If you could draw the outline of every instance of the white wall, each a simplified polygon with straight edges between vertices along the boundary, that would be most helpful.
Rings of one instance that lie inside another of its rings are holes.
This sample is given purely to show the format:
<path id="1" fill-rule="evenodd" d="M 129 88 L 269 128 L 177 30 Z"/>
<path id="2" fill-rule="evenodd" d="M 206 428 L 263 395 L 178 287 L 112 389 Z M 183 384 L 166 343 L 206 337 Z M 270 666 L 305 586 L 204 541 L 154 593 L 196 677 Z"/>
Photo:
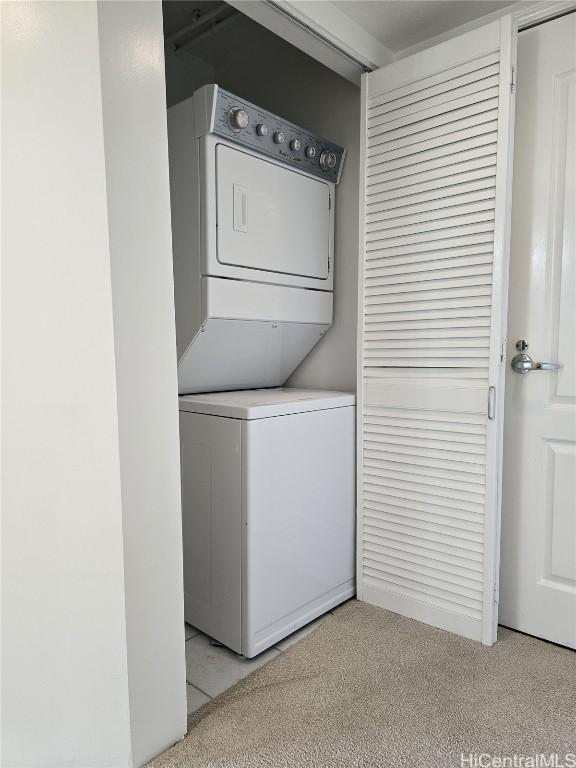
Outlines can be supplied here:
<path id="1" fill-rule="evenodd" d="M 134 764 L 139 766 L 186 731 L 186 682 L 184 655 L 182 554 L 176 358 L 162 23 L 161 3 L 144 0 L 101 1 L 98 12 L 101 66 L 104 134 L 112 287 L 124 545 L 124 565 L 132 755 Z"/>
<path id="2" fill-rule="evenodd" d="M 129 767 L 181 736 L 185 721 L 181 588 L 178 557 L 179 516 L 174 328 L 171 285 L 165 125 L 161 117 L 149 119 L 153 98 L 162 113 L 159 3 L 126 3 L 132 10 L 102 8 L 99 22 L 96 3 L 12 2 L 2 4 L 3 197 L 2 368 L 2 766 Z M 124 64 L 117 83 L 111 83 L 111 66 L 121 47 L 108 25 L 117 12 L 126 30 Z M 142 63 L 151 49 L 157 52 L 153 68 Z M 131 99 L 122 106 L 123 90 L 130 81 Z"/>
<path id="3" fill-rule="evenodd" d="M 2 4 L 3 100 L 3 366 L 2 437 L 3 441 L 2 572 L 2 762 L 3 766 L 102 765 L 102 740 L 106 742 L 108 765 L 129 764 L 126 640 L 117 410 L 96 7 L 95 3 L 14 3 Z"/>
<path id="4" fill-rule="evenodd" d="M 358 225 L 360 93 L 359 88 L 250 19 L 241 17 L 197 51 L 212 68 L 214 81 L 224 88 L 268 109 L 345 147 L 347 154 L 343 176 L 336 195 L 335 270 L 335 305 L 333 326 L 298 368 L 288 382 L 290 386 L 339 389 L 356 391 L 356 341 Z M 197 87 L 208 81 L 187 54 L 173 54 L 168 47 L 166 55 L 169 105 L 189 97 Z M 170 1 L 165 6 L 165 13 L 170 13 Z"/>

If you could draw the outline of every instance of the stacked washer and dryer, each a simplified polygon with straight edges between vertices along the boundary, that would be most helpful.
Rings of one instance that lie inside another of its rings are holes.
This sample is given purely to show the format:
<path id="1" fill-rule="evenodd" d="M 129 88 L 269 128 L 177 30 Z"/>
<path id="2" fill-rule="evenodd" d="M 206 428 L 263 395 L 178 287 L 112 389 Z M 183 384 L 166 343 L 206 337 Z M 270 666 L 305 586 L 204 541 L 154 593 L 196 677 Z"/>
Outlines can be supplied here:
<path id="1" fill-rule="evenodd" d="M 185 619 L 221 643 L 250 658 L 354 594 L 355 464 L 355 397 L 347 393 L 281 387 L 332 324 L 334 196 L 344 160 L 344 150 L 214 85 L 207 85 L 168 112 L 181 446 L 185 606 Z"/>

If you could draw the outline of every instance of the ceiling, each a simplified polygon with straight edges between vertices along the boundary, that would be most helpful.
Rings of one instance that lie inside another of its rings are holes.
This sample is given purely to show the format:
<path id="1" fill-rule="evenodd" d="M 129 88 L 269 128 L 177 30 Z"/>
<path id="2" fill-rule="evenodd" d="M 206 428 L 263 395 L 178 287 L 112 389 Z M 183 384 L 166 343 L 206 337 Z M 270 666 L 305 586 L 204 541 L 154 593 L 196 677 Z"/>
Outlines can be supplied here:
<path id="1" fill-rule="evenodd" d="M 378 40 L 394 53 L 398 52 L 464 24 L 513 4 L 507 0 L 332 0 L 332 4 L 358 25 Z"/>
<path id="2" fill-rule="evenodd" d="M 168 50 L 194 55 L 211 65 L 227 51 L 259 44 L 253 39 L 254 21 L 307 53 L 352 82 L 359 84 L 363 64 L 371 69 L 383 66 L 440 35 L 449 33 L 464 24 L 478 22 L 484 17 L 516 4 L 510 0 L 322 0 L 283 0 L 272 2 L 260 0 L 165 0 L 163 4 L 165 40 Z M 318 30 L 319 35 L 303 32 L 303 28 Z M 296 24 L 286 21 L 291 15 Z"/>

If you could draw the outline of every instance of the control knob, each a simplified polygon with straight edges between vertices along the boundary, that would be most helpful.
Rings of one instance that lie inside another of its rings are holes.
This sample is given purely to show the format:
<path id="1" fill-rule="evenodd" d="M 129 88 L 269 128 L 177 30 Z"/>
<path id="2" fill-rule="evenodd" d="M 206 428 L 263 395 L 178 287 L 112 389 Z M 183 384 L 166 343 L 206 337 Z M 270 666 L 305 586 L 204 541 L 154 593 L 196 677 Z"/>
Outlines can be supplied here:
<path id="1" fill-rule="evenodd" d="M 281 144 L 285 142 L 285 135 L 283 131 L 276 131 L 274 134 L 273 139 L 276 144 Z"/>
<path id="2" fill-rule="evenodd" d="M 248 127 L 249 121 L 248 113 L 244 110 L 238 107 L 233 107 L 228 114 L 228 122 L 233 131 L 239 131 Z"/>
<path id="3" fill-rule="evenodd" d="M 305 150 L 305 154 L 307 158 L 311 159 L 315 158 L 317 152 L 316 147 L 312 145 L 308 145 Z"/>
<path id="4" fill-rule="evenodd" d="M 333 169 L 336 165 L 337 161 L 337 157 L 335 153 L 328 150 L 324 150 L 320 157 L 320 166 L 322 170 L 327 171 Z"/>
<path id="5" fill-rule="evenodd" d="M 299 139 L 295 138 L 290 141 L 290 149 L 294 151 L 299 151 L 301 147 L 301 143 Z"/>
<path id="6" fill-rule="evenodd" d="M 261 123 L 256 126 L 256 132 L 258 136 L 263 137 L 268 135 L 268 127 L 265 123 Z"/>

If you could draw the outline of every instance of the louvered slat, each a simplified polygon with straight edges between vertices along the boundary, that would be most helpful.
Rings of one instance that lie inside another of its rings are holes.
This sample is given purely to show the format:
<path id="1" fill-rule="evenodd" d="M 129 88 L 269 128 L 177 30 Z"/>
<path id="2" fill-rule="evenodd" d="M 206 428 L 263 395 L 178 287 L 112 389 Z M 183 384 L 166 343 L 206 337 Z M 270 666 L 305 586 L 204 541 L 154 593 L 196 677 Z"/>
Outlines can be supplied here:
<path id="1" fill-rule="evenodd" d="M 366 517 L 366 525 L 368 530 L 379 533 L 383 542 L 388 541 L 392 542 L 396 541 L 413 545 L 434 552 L 468 558 L 473 562 L 475 557 L 482 563 L 483 546 L 481 542 L 474 542 L 466 540 L 459 540 L 450 536 L 431 534 L 424 532 L 420 535 L 418 531 L 409 531 L 398 525 L 388 524 L 377 515 L 373 514 L 371 510 L 367 510 Z"/>
<path id="2" fill-rule="evenodd" d="M 482 180 L 477 188 L 467 191 L 457 190 L 448 190 L 453 194 L 438 195 L 438 190 L 433 196 L 429 194 L 427 198 L 421 201 L 407 200 L 402 199 L 394 201 L 388 201 L 375 205 L 366 212 L 367 223 L 392 220 L 405 221 L 407 217 L 420 216 L 433 216 L 445 209 L 456 211 L 467 212 L 464 208 L 494 198 L 494 187 L 490 180 Z"/>
<path id="3" fill-rule="evenodd" d="M 474 78 L 474 72 L 470 74 L 468 83 L 454 81 L 446 83 L 434 90 L 420 91 L 412 95 L 397 99 L 387 105 L 369 109 L 368 132 L 373 125 L 381 125 L 388 121 L 396 121 L 396 125 L 419 121 L 423 115 L 428 116 L 433 109 L 437 112 L 445 112 L 460 108 L 461 106 L 494 97 L 494 90 L 498 85 L 499 74 L 494 74 L 486 77 L 484 70 L 477 70 Z"/>
<path id="4" fill-rule="evenodd" d="M 377 529 L 367 527 L 365 534 L 367 546 L 373 551 L 378 551 L 386 555 L 409 562 L 429 564 L 448 573 L 460 574 L 465 573 L 469 578 L 481 580 L 482 574 L 481 564 L 475 559 L 459 557 L 451 553 L 431 552 L 429 548 L 402 541 L 391 537 L 387 540 L 383 540 L 378 534 Z"/>
<path id="5" fill-rule="evenodd" d="M 370 174 L 367 180 L 367 186 L 375 188 L 370 192 L 386 191 L 398 187 L 416 186 L 428 181 L 444 179 L 453 175 L 463 174 L 476 169 L 493 165 L 495 157 L 495 142 L 483 140 L 476 143 L 480 146 L 465 148 L 459 145 L 457 154 L 440 156 L 411 163 L 397 163 L 395 167 L 386 167 Z"/>
<path id="6" fill-rule="evenodd" d="M 431 474 L 425 471 L 421 467 L 417 470 L 412 467 L 407 467 L 395 462 L 372 462 L 367 460 L 364 467 L 367 476 L 371 475 L 386 478 L 392 478 L 408 480 L 412 474 L 419 474 L 419 483 L 437 488 L 467 489 L 471 493 L 475 493 L 482 494 L 484 483 L 479 481 L 478 487 L 472 486 L 470 477 L 455 479 L 454 475 L 443 473 Z"/>
<path id="7" fill-rule="evenodd" d="M 455 249 L 475 247 L 481 245 L 489 247 L 493 242 L 493 227 L 488 223 L 484 222 L 475 227 L 476 232 L 470 233 L 469 229 L 464 228 L 464 233 L 442 232 L 428 239 L 421 237 L 415 242 L 414 241 L 403 244 L 391 244 L 373 243 L 365 245 L 365 258 L 369 263 L 384 258 L 391 258 L 405 256 L 419 256 L 419 260 L 430 258 L 446 257 L 449 253 Z"/>
<path id="8" fill-rule="evenodd" d="M 486 279 L 487 274 L 490 278 L 492 273 L 484 268 L 462 269 L 453 268 L 450 272 L 443 270 L 436 272 L 430 270 L 424 274 L 426 280 L 422 279 L 422 275 L 408 275 L 403 278 L 398 275 L 393 275 L 387 279 L 385 275 L 367 276 L 366 281 L 367 288 L 366 295 L 375 295 L 381 293 L 381 288 L 385 286 L 387 295 L 402 294 L 411 294 L 417 292 L 474 286 L 482 286 L 490 283 L 490 279 Z"/>
<path id="9" fill-rule="evenodd" d="M 394 208 L 409 208 L 419 205 L 424 204 L 423 210 L 430 210 L 430 204 L 434 203 L 437 208 L 446 205 L 452 205 L 453 201 L 444 202 L 444 198 L 451 198 L 461 195 L 461 199 L 466 199 L 465 195 L 479 191 L 494 188 L 494 178 L 489 172 L 481 169 L 478 171 L 472 172 L 467 176 L 460 176 L 448 177 L 443 184 L 434 184 L 419 192 L 404 190 L 404 194 L 394 189 L 387 193 L 382 192 L 371 196 L 370 202 L 366 205 L 366 215 L 370 216 L 379 211 L 389 212 L 392 217 Z"/>
<path id="10" fill-rule="evenodd" d="M 383 164 L 403 159 L 407 165 L 415 161 L 426 160 L 430 156 L 437 156 L 446 154 L 446 148 L 453 144 L 465 148 L 470 145 L 461 145 L 465 134 L 469 139 L 482 137 L 493 133 L 498 128 L 494 116 L 497 112 L 493 109 L 492 113 L 452 124 L 447 127 L 436 128 L 422 134 L 418 134 L 392 141 L 371 142 L 370 160 L 373 164 L 377 173 Z"/>
<path id="11" fill-rule="evenodd" d="M 449 112 L 444 111 L 442 104 L 438 109 L 424 113 L 420 113 L 418 121 L 414 122 L 403 120 L 388 122 L 372 121 L 371 125 L 376 126 L 369 134 L 371 140 L 371 149 L 377 147 L 380 142 L 392 141 L 416 135 L 421 136 L 424 132 L 443 127 L 445 131 L 451 131 L 456 124 L 465 127 L 461 121 L 477 118 L 491 111 L 495 114 L 492 119 L 497 119 L 497 97 L 468 104 L 463 104 Z M 376 139 L 379 135 L 382 139 Z"/>
<path id="12" fill-rule="evenodd" d="M 370 195 L 366 200 L 366 211 L 372 205 L 384 200 L 391 200 L 399 198 L 409 198 L 419 195 L 428 195 L 435 190 L 439 190 L 469 183 L 479 179 L 489 179 L 494 183 L 494 156 L 488 151 L 484 156 L 465 161 L 460 157 L 459 162 L 447 164 L 442 168 L 417 175 L 408 174 L 404 176 L 398 173 L 396 178 L 390 178 L 383 182 L 373 178 L 366 186 L 370 188 Z"/>
<path id="13" fill-rule="evenodd" d="M 468 83 L 484 79 L 495 71 L 487 72 L 487 68 L 497 66 L 496 72 L 499 71 L 499 56 L 495 51 L 478 58 L 464 62 L 429 76 L 396 88 L 369 97 L 368 110 L 369 115 L 373 114 L 374 110 L 378 109 L 386 111 L 397 108 L 399 104 L 405 106 L 415 101 L 451 91 Z"/>
<path id="14" fill-rule="evenodd" d="M 424 275 L 428 272 L 436 273 L 441 276 L 452 276 L 466 272 L 466 274 L 481 274 L 487 265 L 491 268 L 492 257 L 490 253 L 481 253 L 461 256 L 456 263 L 451 259 L 457 257 L 445 258 L 451 254 L 443 254 L 444 258 L 432 258 L 422 261 L 411 261 L 404 259 L 404 264 L 397 265 L 390 259 L 383 260 L 381 264 L 372 263 L 367 269 L 366 278 L 371 280 L 381 277 L 387 277 L 391 280 L 395 278 L 405 282 L 422 280 Z"/>
<path id="15" fill-rule="evenodd" d="M 431 148 L 423 147 L 419 149 L 412 148 L 408 151 L 400 150 L 390 153 L 390 157 L 376 156 L 373 163 L 369 160 L 370 167 L 367 173 L 368 178 L 375 177 L 381 182 L 394 178 L 400 171 L 402 175 L 411 174 L 419 174 L 426 170 L 440 167 L 446 164 L 445 158 L 452 158 L 456 155 L 461 153 L 463 159 L 467 157 L 478 157 L 490 153 L 490 147 L 494 148 L 497 137 L 494 125 L 490 125 L 489 131 L 471 130 L 456 136 L 449 136 L 453 140 L 448 143 L 443 142 Z"/>

